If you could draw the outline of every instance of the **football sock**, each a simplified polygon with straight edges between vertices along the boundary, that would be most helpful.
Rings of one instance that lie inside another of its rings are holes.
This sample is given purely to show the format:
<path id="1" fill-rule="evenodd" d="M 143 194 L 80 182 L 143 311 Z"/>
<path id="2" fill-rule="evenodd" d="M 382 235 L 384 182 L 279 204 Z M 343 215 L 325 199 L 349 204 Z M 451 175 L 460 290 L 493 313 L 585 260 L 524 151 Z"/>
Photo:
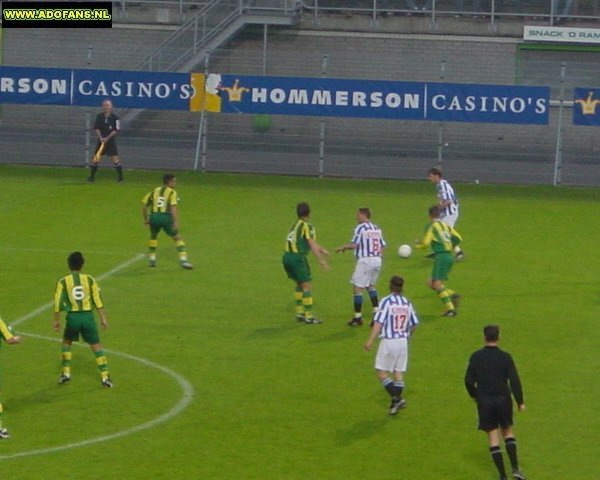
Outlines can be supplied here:
<path id="1" fill-rule="evenodd" d="M 313 317 L 312 311 L 313 303 L 312 292 L 309 290 L 302 292 L 302 303 L 304 311 L 305 318 L 309 319 Z"/>
<path id="2" fill-rule="evenodd" d="M 0 429 L 2 429 L 2 418 L 3 408 L 2 403 L 0 398 Z"/>
<path id="3" fill-rule="evenodd" d="M 388 377 L 387 377 L 381 381 L 382 384 L 392 398 L 396 397 L 396 390 L 394 386 L 394 382 Z"/>
<path id="4" fill-rule="evenodd" d="M 155 239 L 150 239 L 148 242 L 149 252 L 149 256 L 150 260 L 156 260 L 156 251 L 158 243 L 159 242 Z"/>
<path id="5" fill-rule="evenodd" d="M 517 447 L 517 443 L 515 437 L 509 437 L 505 439 L 505 444 L 506 450 L 510 460 L 511 465 L 513 470 L 518 470 L 519 466 L 518 464 Z"/>
<path id="6" fill-rule="evenodd" d="M 90 178 L 94 179 L 98 170 L 98 165 L 94 164 L 93 163 L 90 167 Z"/>
<path id="7" fill-rule="evenodd" d="M 402 381 L 394 381 L 394 386 L 396 394 L 397 397 L 401 397 L 403 390 L 404 386 L 404 382 Z"/>
<path id="8" fill-rule="evenodd" d="M 503 460 L 503 456 L 501 450 L 499 446 L 490 447 L 490 453 L 492 457 L 494 463 L 502 479 L 506 477 L 506 473 Z"/>
<path id="9" fill-rule="evenodd" d="M 450 297 L 451 295 L 451 290 L 450 290 L 445 287 L 443 287 L 439 290 L 437 290 L 438 297 L 440 298 L 442 302 L 445 306 L 448 311 L 456 309 Z"/>
<path id="10" fill-rule="evenodd" d="M 295 292 L 294 291 L 295 305 L 295 309 L 296 315 L 303 315 L 304 313 L 304 308 L 302 302 L 303 296 L 301 287 L 297 286 Z"/>
<path id="11" fill-rule="evenodd" d="M 454 249 L 455 254 L 462 253 L 462 251 L 460 247 L 459 246 L 455 246 Z"/>
<path id="12" fill-rule="evenodd" d="M 61 372 L 63 375 L 70 376 L 70 367 L 72 356 L 70 349 L 71 348 L 64 345 L 61 348 L 61 353 L 62 365 Z"/>
<path id="13" fill-rule="evenodd" d="M 372 306 L 375 308 L 379 307 L 378 306 L 378 297 L 377 290 L 375 289 L 369 289 L 368 291 Z"/>
<path id="14" fill-rule="evenodd" d="M 122 165 L 119 163 L 118 163 L 114 165 L 117 172 L 118 180 L 123 180 L 123 176 Z"/>
<path id="15" fill-rule="evenodd" d="M 354 318 L 361 318 L 361 314 L 362 308 L 363 298 L 362 294 L 355 294 L 353 298 L 354 312 Z"/>
<path id="16" fill-rule="evenodd" d="M 102 380 L 106 380 L 109 376 L 108 372 L 107 359 L 103 350 L 99 350 L 94 352 L 94 354 L 96 358 L 96 362 L 98 366 Z"/>
<path id="17" fill-rule="evenodd" d="M 183 240 L 180 240 L 176 241 L 176 248 L 178 252 L 179 260 L 182 262 L 187 261 L 187 256 L 185 244 Z"/>

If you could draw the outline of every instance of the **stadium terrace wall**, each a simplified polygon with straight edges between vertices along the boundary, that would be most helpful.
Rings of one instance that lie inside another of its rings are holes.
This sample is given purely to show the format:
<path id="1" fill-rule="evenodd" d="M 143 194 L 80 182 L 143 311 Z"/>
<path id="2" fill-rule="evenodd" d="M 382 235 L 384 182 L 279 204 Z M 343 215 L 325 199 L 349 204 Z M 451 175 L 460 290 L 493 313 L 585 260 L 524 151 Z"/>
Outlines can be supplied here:
<path id="1" fill-rule="evenodd" d="M 273 117 L 227 114 L 206 114 L 206 154 L 199 159 L 199 165 L 207 170 L 264 173 L 391 178 L 422 178 L 425 170 L 439 161 L 453 180 L 522 183 L 553 183 L 558 121 L 557 108 L 552 108 L 549 126 L 527 126 L 395 121 L 368 119 L 293 117 Z M 574 57 L 572 51 L 554 56 L 548 52 L 518 53 L 519 39 L 373 33 L 354 34 L 307 30 L 271 29 L 265 49 L 262 30 L 248 29 L 224 48 L 211 53 L 209 71 L 225 74 L 258 74 L 392 80 L 508 84 L 545 84 L 553 87 L 553 98 L 558 98 L 561 61 Z M 89 44 L 93 46 L 91 68 L 129 69 L 171 32 L 167 29 L 114 28 L 108 37 L 101 31 L 46 30 L 33 32 L 5 30 L 4 64 L 10 65 L 86 67 Z M 70 107 L 7 106 L 3 106 L 1 134 L 3 163 L 50 163 L 84 165 L 85 109 Z M 191 169 L 194 164 L 200 117 L 198 113 L 153 111 L 142 114 L 122 133 L 119 142 L 123 162 L 129 167 Z M 573 127 L 570 108 L 564 109 L 562 184 L 600 185 L 599 153 L 600 140 L 595 127 Z M 592 86 L 585 76 L 595 77 L 600 64 L 580 53 L 567 66 L 565 99 L 572 99 L 572 86 Z M 540 71 L 545 71 L 545 83 L 540 83 Z"/>

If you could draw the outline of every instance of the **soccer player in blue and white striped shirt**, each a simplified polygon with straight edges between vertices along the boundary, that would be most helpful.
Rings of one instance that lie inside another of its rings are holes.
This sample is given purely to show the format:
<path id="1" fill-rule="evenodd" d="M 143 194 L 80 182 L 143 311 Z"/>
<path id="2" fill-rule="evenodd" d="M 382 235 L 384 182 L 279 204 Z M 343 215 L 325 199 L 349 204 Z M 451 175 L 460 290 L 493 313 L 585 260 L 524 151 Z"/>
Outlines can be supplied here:
<path id="1" fill-rule="evenodd" d="M 459 216 L 459 205 L 457 197 L 452 186 L 447 180 L 443 179 L 443 175 L 440 169 L 436 168 L 431 168 L 428 172 L 428 179 L 436 185 L 438 204 L 441 210 L 441 215 L 440 220 L 449 226 L 454 228 Z M 464 253 L 458 245 L 453 249 L 457 260 L 462 260 L 464 257 Z"/>
<path id="2" fill-rule="evenodd" d="M 347 250 L 353 250 L 357 261 L 351 280 L 353 287 L 353 295 L 354 317 L 348 322 L 348 326 L 358 326 L 363 324 L 362 317 L 363 291 L 367 289 L 374 311 L 378 309 L 378 294 L 375 286 L 381 270 L 383 251 L 386 245 L 381 229 L 370 221 L 371 213 L 370 208 L 358 208 L 357 219 L 358 224 L 354 230 L 352 241 L 340 247 L 335 251 L 341 253 Z"/>
<path id="3" fill-rule="evenodd" d="M 390 410 L 390 415 L 395 415 L 400 409 L 405 407 L 406 403 L 402 396 L 404 385 L 404 374 L 407 368 L 408 354 L 408 339 L 414 331 L 419 322 L 415 311 L 410 301 L 402 295 L 404 280 L 401 276 L 393 276 L 390 281 L 390 294 L 382 299 L 379 309 L 375 316 L 370 335 L 364 347 L 369 352 L 377 336 L 381 338 L 375 361 L 375 367 L 377 376 L 392 399 Z M 389 376 L 390 371 L 393 375 L 393 381 Z"/>

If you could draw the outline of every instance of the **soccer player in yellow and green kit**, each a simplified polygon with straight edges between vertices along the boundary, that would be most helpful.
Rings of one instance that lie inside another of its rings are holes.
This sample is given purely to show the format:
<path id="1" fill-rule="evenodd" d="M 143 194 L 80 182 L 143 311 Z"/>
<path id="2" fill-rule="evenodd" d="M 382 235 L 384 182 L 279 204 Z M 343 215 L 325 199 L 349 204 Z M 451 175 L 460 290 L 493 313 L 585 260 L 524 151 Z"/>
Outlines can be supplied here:
<path id="1" fill-rule="evenodd" d="M 150 238 L 148 243 L 149 249 L 149 267 L 156 267 L 156 251 L 158 244 L 157 238 L 161 229 L 175 241 L 181 266 L 185 269 L 192 269 L 193 265 L 188 261 L 185 244 L 178 231 L 178 214 L 177 207 L 178 199 L 177 194 L 174 188 L 176 185 L 176 177 L 170 173 L 163 176 L 163 185 L 156 188 L 144 196 L 142 201 L 143 205 L 142 212 L 144 220 L 144 224 L 149 226 L 150 230 Z"/>
<path id="2" fill-rule="evenodd" d="M 0 346 L 2 340 L 6 341 L 9 344 L 16 344 L 21 341 L 21 337 L 17 335 L 13 335 L 12 331 L 8 328 L 6 324 L 0 318 Z M 2 399 L 0 395 L 0 439 L 6 439 L 11 438 L 7 429 L 3 427 L 2 418 L 3 410 Z M 1 384 L 0 386 L 0 394 L 1 392 Z"/>
<path id="3" fill-rule="evenodd" d="M 440 219 L 441 213 L 440 206 L 436 205 L 429 208 L 429 214 L 430 222 L 426 228 L 425 234 L 421 242 L 417 242 L 416 247 L 421 248 L 430 247 L 434 254 L 434 264 L 431 278 L 427 285 L 437 293 L 445 307 L 444 317 L 455 317 L 457 314 L 457 305 L 460 295 L 447 288 L 444 284 L 454 263 L 454 257 L 453 252 L 455 247 L 460 243 L 462 239 L 459 233 Z"/>
<path id="4" fill-rule="evenodd" d="M 289 278 L 296 283 L 295 297 L 296 305 L 296 318 L 300 321 L 311 324 L 323 323 L 318 318 L 314 317 L 312 310 L 313 302 L 311 287 L 312 278 L 307 256 L 310 251 L 319 259 L 319 263 L 323 268 L 328 269 L 329 265 L 323 256 L 330 253 L 316 242 L 316 234 L 314 226 L 308 222 L 310 214 L 310 206 L 306 203 L 299 203 L 296 210 L 298 218 L 291 228 L 287 236 L 284 254 L 282 260 L 284 268 Z"/>
<path id="5" fill-rule="evenodd" d="M 58 281 L 55 292 L 53 326 L 55 331 L 60 331 L 60 311 L 66 311 L 66 320 L 61 351 L 62 367 L 59 384 L 68 383 L 71 379 L 71 372 L 70 368 L 72 355 L 71 348 L 73 341 L 78 341 L 80 335 L 93 351 L 99 370 L 101 378 L 101 385 L 111 389 L 113 385 L 109 375 L 106 356 L 101 344 L 93 312 L 94 307 L 98 312 L 102 327 L 106 329 L 108 324 L 98 284 L 92 276 L 81 273 L 84 263 L 84 256 L 79 252 L 74 252 L 69 255 L 67 262 L 71 273 L 65 276 Z"/>

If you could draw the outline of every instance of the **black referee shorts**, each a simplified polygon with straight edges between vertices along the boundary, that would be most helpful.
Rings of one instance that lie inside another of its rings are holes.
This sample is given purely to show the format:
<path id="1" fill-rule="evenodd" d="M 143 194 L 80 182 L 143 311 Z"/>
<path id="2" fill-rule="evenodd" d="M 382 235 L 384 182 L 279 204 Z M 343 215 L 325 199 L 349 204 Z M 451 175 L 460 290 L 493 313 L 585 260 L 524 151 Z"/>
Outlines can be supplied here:
<path id="1" fill-rule="evenodd" d="M 108 142 L 106 142 L 102 155 L 115 156 L 119 155 L 118 154 L 117 145 L 116 146 L 116 141 L 113 136 Z M 94 151 L 94 154 L 99 150 L 101 143 L 99 140 Z"/>
<path id="2" fill-rule="evenodd" d="M 498 427 L 507 428 L 513 425 L 513 404 L 510 397 L 499 397 L 479 400 L 477 405 L 479 420 L 479 429 L 488 432 L 497 429 Z"/>

